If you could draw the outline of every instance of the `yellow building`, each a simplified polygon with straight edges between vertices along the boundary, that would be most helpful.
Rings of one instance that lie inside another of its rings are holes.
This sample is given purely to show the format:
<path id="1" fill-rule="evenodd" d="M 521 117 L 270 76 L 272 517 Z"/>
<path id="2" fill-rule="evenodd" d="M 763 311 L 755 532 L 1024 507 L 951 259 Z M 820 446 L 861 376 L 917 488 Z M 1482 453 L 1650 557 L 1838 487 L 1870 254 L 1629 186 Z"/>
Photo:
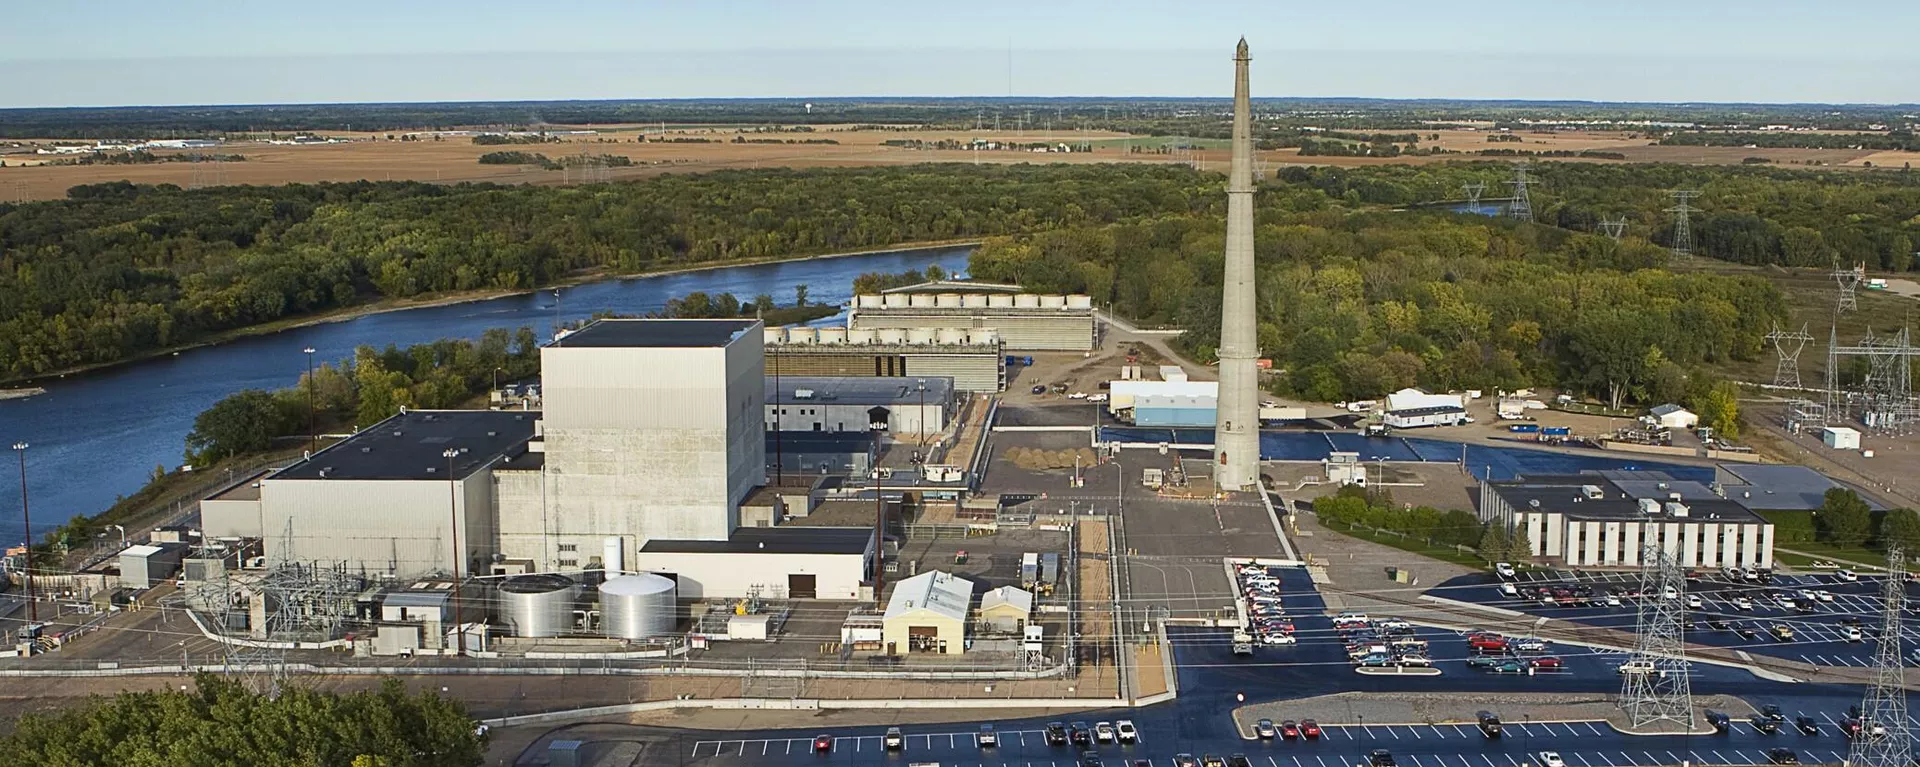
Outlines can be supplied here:
<path id="1" fill-rule="evenodd" d="M 962 654 L 965 648 L 965 629 L 972 596 L 973 582 L 944 572 L 932 571 L 903 580 L 895 585 L 883 617 L 883 637 L 887 655 L 916 653 Z"/>

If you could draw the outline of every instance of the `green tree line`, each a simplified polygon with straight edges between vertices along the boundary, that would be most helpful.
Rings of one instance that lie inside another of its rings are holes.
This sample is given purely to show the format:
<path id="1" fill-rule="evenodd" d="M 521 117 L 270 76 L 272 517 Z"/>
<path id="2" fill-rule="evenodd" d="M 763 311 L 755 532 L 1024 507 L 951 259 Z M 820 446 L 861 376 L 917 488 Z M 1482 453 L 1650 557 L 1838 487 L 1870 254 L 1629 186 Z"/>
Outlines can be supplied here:
<path id="1" fill-rule="evenodd" d="M 628 273 L 737 259 L 760 259 L 1046 229 L 1215 204 L 1214 181 L 1187 169 L 1140 166 L 974 166 L 965 164 L 895 168 L 728 171 L 708 174 L 672 174 L 631 182 L 568 188 L 373 182 L 186 190 L 121 182 L 73 188 L 66 200 L 0 206 L 0 379 L 26 377 L 88 364 L 111 362 L 226 331 L 382 299 L 458 291 L 527 289 L 583 272 Z"/>

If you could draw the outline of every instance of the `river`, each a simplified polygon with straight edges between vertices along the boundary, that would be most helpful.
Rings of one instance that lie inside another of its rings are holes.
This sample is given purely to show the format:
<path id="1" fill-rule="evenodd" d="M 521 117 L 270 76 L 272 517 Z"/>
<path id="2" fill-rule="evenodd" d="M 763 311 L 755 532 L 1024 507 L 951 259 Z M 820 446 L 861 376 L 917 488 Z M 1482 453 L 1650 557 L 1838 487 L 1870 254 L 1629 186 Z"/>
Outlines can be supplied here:
<path id="1" fill-rule="evenodd" d="M 24 440 L 34 530 L 43 534 L 77 515 L 98 513 L 145 484 L 155 465 L 179 466 L 194 416 L 225 396 L 248 388 L 271 389 L 295 385 L 307 366 L 303 348 L 312 347 L 319 362 L 349 359 L 357 345 L 410 345 L 449 337 L 476 338 L 488 329 L 529 326 L 545 335 L 557 322 L 576 320 L 603 311 L 634 315 L 662 309 L 668 299 L 692 292 L 731 293 L 745 302 L 764 292 L 783 304 L 793 301 L 796 285 L 809 285 L 809 302 L 843 304 L 850 300 L 853 279 L 866 271 L 895 273 L 937 264 L 949 271 L 964 271 L 970 247 L 961 246 L 732 267 L 598 282 L 563 289 L 557 306 L 551 291 L 457 304 L 393 311 L 262 335 L 70 377 L 36 382 L 48 393 L 23 399 L 0 401 L 0 448 Z M 0 538 L 8 546 L 22 540 L 17 457 L 8 454 L 0 469 Z"/>

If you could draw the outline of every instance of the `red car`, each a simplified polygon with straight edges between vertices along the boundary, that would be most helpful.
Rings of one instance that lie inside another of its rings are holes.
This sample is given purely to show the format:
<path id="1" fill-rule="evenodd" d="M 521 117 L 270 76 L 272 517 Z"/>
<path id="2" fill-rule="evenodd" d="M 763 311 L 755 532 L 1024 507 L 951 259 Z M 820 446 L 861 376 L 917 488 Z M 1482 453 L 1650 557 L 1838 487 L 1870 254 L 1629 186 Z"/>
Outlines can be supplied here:
<path id="1" fill-rule="evenodd" d="M 1301 735 L 1299 726 L 1292 720 L 1288 720 L 1281 723 L 1280 728 L 1280 733 L 1283 738 L 1289 740 L 1298 738 Z"/>
<path id="2" fill-rule="evenodd" d="M 813 742 L 813 747 L 816 752 L 831 752 L 833 745 L 833 736 L 823 734 L 816 736 Z"/>
<path id="3" fill-rule="evenodd" d="M 1300 721 L 1300 731 L 1303 736 L 1307 738 L 1316 739 L 1321 736 L 1322 730 L 1315 720 L 1309 719 Z"/>
<path id="4" fill-rule="evenodd" d="M 1478 637 L 1470 640 L 1469 644 L 1471 649 L 1484 652 L 1504 652 L 1507 648 L 1507 642 L 1502 638 L 1496 638 Z"/>
<path id="5" fill-rule="evenodd" d="M 1531 663 L 1534 668 L 1539 669 L 1559 669 L 1563 668 L 1563 662 L 1560 658 L 1548 656 L 1534 659 Z"/>

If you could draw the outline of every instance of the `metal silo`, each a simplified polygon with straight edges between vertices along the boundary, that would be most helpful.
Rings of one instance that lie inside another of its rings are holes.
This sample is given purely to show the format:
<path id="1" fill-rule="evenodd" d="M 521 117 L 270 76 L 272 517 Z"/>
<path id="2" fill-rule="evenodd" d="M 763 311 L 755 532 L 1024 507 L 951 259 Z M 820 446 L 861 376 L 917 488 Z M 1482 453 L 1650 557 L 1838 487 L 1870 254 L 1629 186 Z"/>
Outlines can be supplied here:
<path id="1" fill-rule="evenodd" d="M 499 585 L 499 595 L 504 613 L 503 617 L 510 627 L 510 635 L 518 637 L 553 637 L 569 633 L 573 626 L 573 614 L 579 586 L 567 577 L 551 574 L 530 574 L 509 578 Z"/>
<path id="2" fill-rule="evenodd" d="M 673 580 L 650 573 L 634 573 L 607 580 L 599 586 L 603 629 L 608 637 L 635 640 L 674 634 L 676 627 L 677 585 Z"/>

